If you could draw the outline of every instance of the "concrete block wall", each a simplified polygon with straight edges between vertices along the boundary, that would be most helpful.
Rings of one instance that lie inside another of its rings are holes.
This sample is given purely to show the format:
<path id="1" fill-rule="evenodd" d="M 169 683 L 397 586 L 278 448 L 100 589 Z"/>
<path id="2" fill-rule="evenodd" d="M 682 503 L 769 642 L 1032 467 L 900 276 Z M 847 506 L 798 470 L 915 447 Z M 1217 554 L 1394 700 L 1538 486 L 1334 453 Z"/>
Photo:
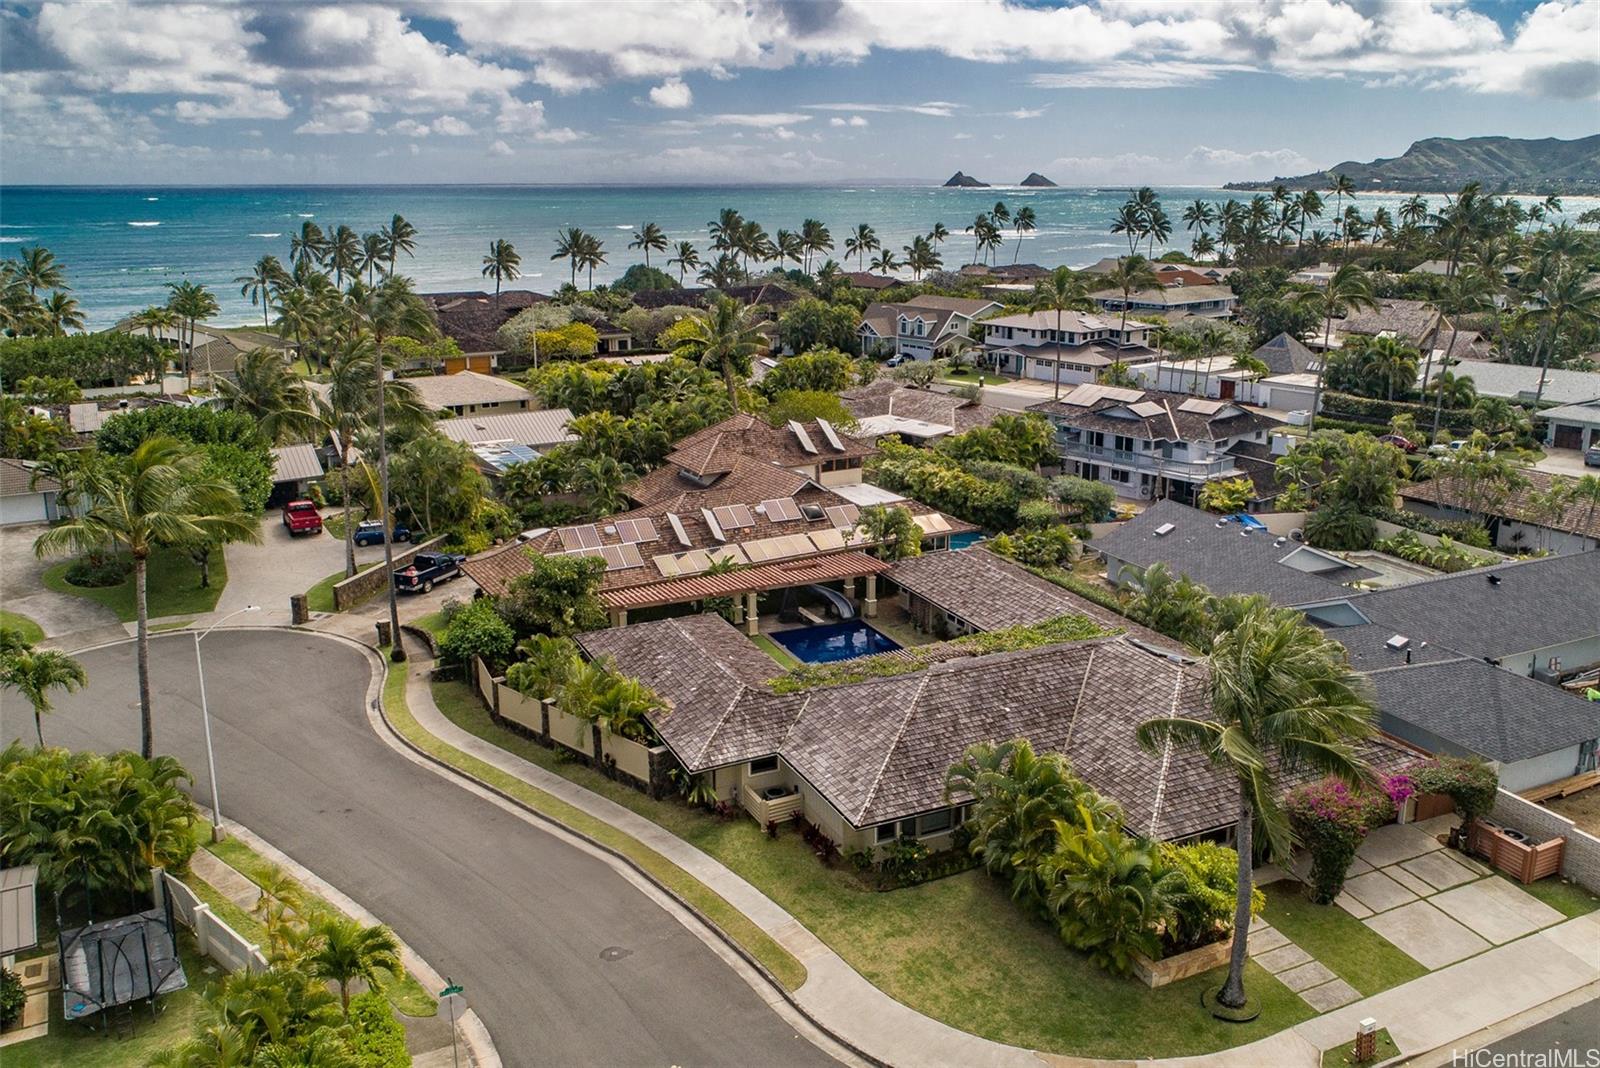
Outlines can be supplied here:
<path id="1" fill-rule="evenodd" d="M 384 590 L 390 574 L 380 563 L 335 585 L 332 589 L 335 611 L 344 611 Z M 445 541 L 445 536 L 441 535 L 394 554 L 394 566 L 397 570 L 407 565 L 418 553 L 435 549 Z"/>
<path id="2" fill-rule="evenodd" d="M 1530 833 L 1536 837 L 1564 836 L 1567 840 L 1563 855 L 1561 875 L 1600 895 L 1600 839 L 1580 829 L 1570 820 L 1547 808 L 1503 789 L 1498 792 L 1495 805 L 1489 817 L 1490 821 Z"/>

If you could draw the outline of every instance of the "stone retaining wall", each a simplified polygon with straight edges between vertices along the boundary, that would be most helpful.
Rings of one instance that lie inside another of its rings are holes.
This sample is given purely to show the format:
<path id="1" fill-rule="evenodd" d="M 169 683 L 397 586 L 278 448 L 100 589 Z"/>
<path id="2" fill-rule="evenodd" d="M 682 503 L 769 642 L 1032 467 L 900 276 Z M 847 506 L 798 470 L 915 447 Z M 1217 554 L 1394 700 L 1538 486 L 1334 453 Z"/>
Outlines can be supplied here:
<path id="1" fill-rule="evenodd" d="M 345 611 L 384 590 L 389 574 L 381 562 L 333 586 L 332 592 L 335 611 Z M 407 565 L 419 553 L 435 549 L 445 541 L 445 536 L 441 535 L 410 547 L 394 555 L 394 566 L 396 570 Z"/>

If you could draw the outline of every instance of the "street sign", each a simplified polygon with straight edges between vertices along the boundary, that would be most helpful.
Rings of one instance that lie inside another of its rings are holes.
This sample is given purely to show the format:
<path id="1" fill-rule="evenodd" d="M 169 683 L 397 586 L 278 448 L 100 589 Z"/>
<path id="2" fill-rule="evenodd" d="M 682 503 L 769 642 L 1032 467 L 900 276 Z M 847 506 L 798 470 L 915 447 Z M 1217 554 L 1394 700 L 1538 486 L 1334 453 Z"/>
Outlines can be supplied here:
<path id="1" fill-rule="evenodd" d="M 441 998 L 446 998 L 458 996 L 464 993 L 464 987 L 458 984 L 450 984 L 440 991 L 438 996 Z"/>

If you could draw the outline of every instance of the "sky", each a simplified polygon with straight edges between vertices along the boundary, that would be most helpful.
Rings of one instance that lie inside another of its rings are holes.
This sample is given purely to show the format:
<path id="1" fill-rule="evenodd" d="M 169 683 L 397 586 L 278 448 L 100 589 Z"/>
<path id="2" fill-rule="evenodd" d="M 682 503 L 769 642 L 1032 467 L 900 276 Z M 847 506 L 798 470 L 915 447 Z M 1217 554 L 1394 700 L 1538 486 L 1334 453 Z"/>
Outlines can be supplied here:
<path id="1" fill-rule="evenodd" d="M 1015 183 L 1035 169 L 1061 184 L 1205 184 L 1297 174 L 1403 152 L 1413 140 L 1431 136 L 1579 137 L 1600 132 L 1600 0 L 1495 3 L 1448 0 L 1102 0 L 1066 3 L 1007 0 L 437 0 L 427 3 L 0 3 L 0 181 L 9 184 L 235 184 L 425 182 L 680 183 L 942 181 L 958 168 L 994 184 Z"/>

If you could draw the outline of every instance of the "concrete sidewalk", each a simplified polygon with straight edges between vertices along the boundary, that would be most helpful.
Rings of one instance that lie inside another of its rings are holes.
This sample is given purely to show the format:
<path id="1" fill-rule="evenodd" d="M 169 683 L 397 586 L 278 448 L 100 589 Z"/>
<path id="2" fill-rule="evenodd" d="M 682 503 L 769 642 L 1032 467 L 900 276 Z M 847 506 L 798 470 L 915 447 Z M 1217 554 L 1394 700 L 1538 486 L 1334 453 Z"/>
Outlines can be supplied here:
<path id="1" fill-rule="evenodd" d="M 1421 1053 L 1461 1040 L 1487 1026 L 1600 981 L 1600 913 L 1571 920 L 1481 954 L 1375 996 L 1358 1001 L 1254 1043 L 1197 1057 L 1115 1062 L 1074 1058 L 1005 1045 L 962 1032 L 901 1004 L 871 984 L 785 910 L 722 863 L 640 815 L 454 726 L 436 707 L 429 683 L 433 661 L 415 658 L 408 663 L 407 696 L 411 713 L 422 727 L 445 742 L 568 803 L 641 841 L 714 890 L 802 962 L 809 976 L 793 998 L 816 1023 L 874 1059 L 903 1068 L 963 1065 L 981 1068 L 1141 1064 L 1217 1068 L 1253 1068 L 1267 1064 L 1292 1068 L 1319 1068 L 1322 1051 L 1352 1039 L 1358 1020 L 1371 1016 L 1389 1028 L 1403 1054 Z"/>

